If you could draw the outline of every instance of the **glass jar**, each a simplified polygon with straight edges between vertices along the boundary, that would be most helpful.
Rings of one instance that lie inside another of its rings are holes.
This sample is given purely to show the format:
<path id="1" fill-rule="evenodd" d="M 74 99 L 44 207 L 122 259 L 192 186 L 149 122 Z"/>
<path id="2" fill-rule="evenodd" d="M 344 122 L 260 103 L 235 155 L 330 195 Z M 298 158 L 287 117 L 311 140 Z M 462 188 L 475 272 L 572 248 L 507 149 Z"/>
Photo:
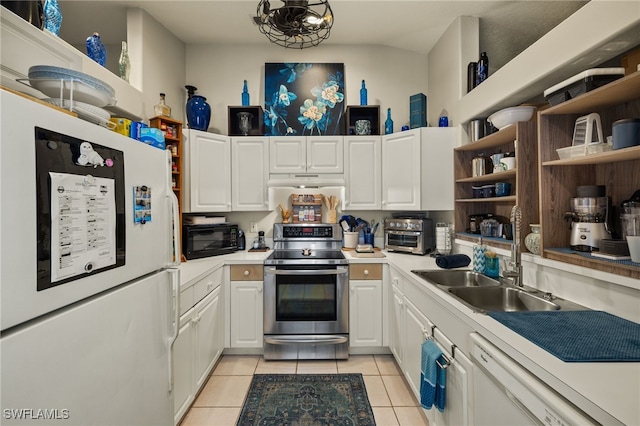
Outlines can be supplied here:
<path id="1" fill-rule="evenodd" d="M 531 232 L 524 238 L 524 243 L 529 252 L 536 255 L 540 255 L 540 242 L 541 236 L 540 232 L 541 228 L 540 224 L 530 224 Z"/>

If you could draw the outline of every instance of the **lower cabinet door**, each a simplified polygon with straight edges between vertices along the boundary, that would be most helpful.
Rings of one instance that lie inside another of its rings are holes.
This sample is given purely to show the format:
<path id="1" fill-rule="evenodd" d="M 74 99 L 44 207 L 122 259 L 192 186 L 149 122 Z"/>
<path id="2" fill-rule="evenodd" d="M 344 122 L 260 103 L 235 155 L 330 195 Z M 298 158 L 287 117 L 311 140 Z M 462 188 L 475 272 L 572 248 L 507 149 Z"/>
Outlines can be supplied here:
<path id="1" fill-rule="evenodd" d="M 231 281 L 230 303 L 231 325 L 231 341 L 230 343 L 232 348 L 261 348 L 263 345 L 263 281 Z"/>
<path id="2" fill-rule="evenodd" d="M 349 317 L 350 326 L 349 331 L 350 347 L 382 347 L 382 282 L 378 280 L 350 280 Z"/>
<path id="3" fill-rule="evenodd" d="M 180 318 L 180 325 L 177 338 L 173 346 L 173 381 L 174 403 L 174 423 L 177 425 L 188 410 L 195 396 L 196 390 L 194 383 L 194 324 L 193 320 L 195 309 L 194 307 L 183 314 Z"/>
<path id="4" fill-rule="evenodd" d="M 424 340 L 424 331 L 430 328 L 428 319 L 410 302 L 405 297 L 404 302 L 404 342 L 405 342 L 403 354 L 404 357 L 402 370 L 409 385 L 415 396 L 419 399 L 421 364 L 421 347 Z"/>
<path id="5" fill-rule="evenodd" d="M 195 318 L 194 316 L 196 338 L 195 347 L 195 380 L 196 389 L 200 389 L 206 380 L 209 373 L 222 352 L 224 343 L 223 326 L 221 291 L 221 287 L 218 287 L 195 306 Z"/>
<path id="6" fill-rule="evenodd" d="M 389 337 L 390 349 L 399 367 L 402 369 L 403 365 L 403 344 L 404 340 L 403 329 L 403 316 L 404 306 L 403 295 L 396 287 L 392 285 L 391 290 L 392 301 L 391 306 L 391 311 L 389 329 Z"/>

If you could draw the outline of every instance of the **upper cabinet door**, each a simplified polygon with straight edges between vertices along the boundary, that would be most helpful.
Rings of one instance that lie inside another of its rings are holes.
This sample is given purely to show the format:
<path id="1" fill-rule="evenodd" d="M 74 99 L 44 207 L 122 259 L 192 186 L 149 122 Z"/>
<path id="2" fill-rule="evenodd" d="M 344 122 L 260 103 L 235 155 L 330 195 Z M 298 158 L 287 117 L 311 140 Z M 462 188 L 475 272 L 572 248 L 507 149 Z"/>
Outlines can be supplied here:
<path id="1" fill-rule="evenodd" d="M 407 131 L 382 136 L 382 210 L 421 210 L 420 196 L 421 192 L 421 152 L 420 129 L 415 129 Z"/>
<path id="2" fill-rule="evenodd" d="M 231 139 L 232 153 L 232 211 L 268 211 L 267 181 L 269 173 L 269 142 L 267 137 L 235 137 Z"/>
<path id="3" fill-rule="evenodd" d="M 370 135 L 372 136 L 344 136 L 344 149 L 346 193 L 343 210 L 381 210 L 381 140 L 380 136 Z"/>
<path id="4" fill-rule="evenodd" d="M 185 189 L 183 197 L 184 203 L 183 207 L 185 212 L 202 212 L 231 211 L 231 157 L 230 140 L 227 136 L 189 129 L 185 134 L 185 145 L 188 152 L 188 167 L 185 182 Z"/>
<path id="5" fill-rule="evenodd" d="M 308 136 L 307 141 L 306 160 L 307 166 L 306 173 L 343 173 L 344 169 L 344 161 L 343 140 L 343 136 Z"/>
<path id="6" fill-rule="evenodd" d="M 269 144 L 270 148 L 269 157 L 269 172 L 276 174 L 285 174 L 306 173 L 306 164 L 307 160 L 306 147 L 306 137 L 282 136 L 279 137 L 269 137 Z"/>
<path id="7" fill-rule="evenodd" d="M 421 195 L 422 210 L 443 211 L 454 210 L 454 190 L 453 153 L 456 142 L 457 129 L 452 127 L 446 128 L 431 127 L 421 129 L 422 176 Z"/>

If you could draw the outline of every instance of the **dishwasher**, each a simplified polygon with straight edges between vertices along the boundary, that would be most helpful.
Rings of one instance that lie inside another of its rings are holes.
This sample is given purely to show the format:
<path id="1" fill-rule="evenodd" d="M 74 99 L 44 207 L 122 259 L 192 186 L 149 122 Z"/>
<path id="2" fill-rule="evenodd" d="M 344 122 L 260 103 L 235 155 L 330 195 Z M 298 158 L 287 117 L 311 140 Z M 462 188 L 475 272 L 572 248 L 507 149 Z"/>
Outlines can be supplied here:
<path id="1" fill-rule="evenodd" d="M 597 424 L 596 422 L 542 382 L 521 366 L 477 333 L 472 333 L 473 389 L 474 408 L 473 412 L 474 425 L 479 426 L 545 425 L 554 426 L 584 425 Z"/>

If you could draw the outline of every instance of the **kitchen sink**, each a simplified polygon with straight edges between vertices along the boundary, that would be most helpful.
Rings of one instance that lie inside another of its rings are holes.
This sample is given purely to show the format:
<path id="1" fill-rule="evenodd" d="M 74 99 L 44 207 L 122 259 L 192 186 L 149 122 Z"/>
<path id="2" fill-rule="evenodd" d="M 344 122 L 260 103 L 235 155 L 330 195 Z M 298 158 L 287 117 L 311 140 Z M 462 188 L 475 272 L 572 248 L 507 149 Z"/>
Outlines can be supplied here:
<path id="1" fill-rule="evenodd" d="M 490 312 L 537 311 L 549 311 L 560 310 L 561 306 L 551 301 L 534 295 L 524 290 L 508 286 L 496 286 L 492 287 L 457 287 L 449 288 L 448 292 L 476 311 Z"/>
<path id="2" fill-rule="evenodd" d="M 412 272 L 422 278 L 436 285 L 450 287 L 474 287 L 499 286 L 500 282 L 484 275 L 470 270 L 413 270 Z"/>
<path id="3" fill-rule="evenodd" d="M 446 292 L 476 312 L 484 313 L 491 312 L 545 311 L 564 310 L 589 310 L 583 306 L 561 298 L 556 297 L 530 287 L 519 287 L 515 286 L 507 280 L 496 280 L 471 270 L 412 270 L 413 273 L 432 285 Z"/>

